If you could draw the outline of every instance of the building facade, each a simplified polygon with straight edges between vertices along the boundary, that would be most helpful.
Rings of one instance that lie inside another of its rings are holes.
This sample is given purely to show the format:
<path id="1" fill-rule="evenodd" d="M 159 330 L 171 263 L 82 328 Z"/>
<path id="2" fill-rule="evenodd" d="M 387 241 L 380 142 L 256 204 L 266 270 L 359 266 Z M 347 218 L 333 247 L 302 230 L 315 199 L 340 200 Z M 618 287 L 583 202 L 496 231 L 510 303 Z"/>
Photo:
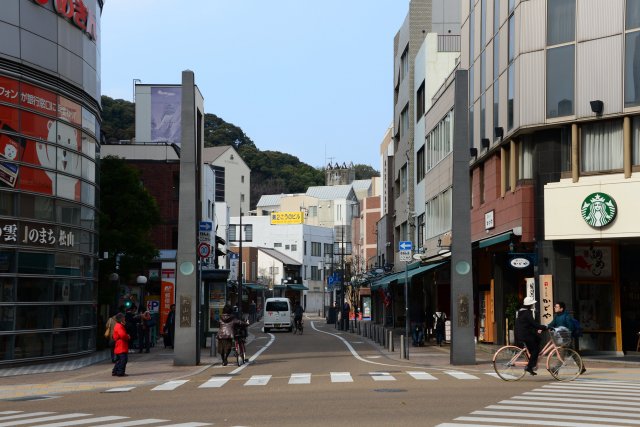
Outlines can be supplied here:
<path id="1" fill-rule="evenodd" d="M 22 363 L 90 353 L 96 349 L 97 257 L 97 160 L 99 156 L 101 113 L 99 31 L 103 0 L 72 1 L 72 17 L 54 1 L 9 0 L 2 3 L 0 13 L 0 158 L 0 364 Z"/>

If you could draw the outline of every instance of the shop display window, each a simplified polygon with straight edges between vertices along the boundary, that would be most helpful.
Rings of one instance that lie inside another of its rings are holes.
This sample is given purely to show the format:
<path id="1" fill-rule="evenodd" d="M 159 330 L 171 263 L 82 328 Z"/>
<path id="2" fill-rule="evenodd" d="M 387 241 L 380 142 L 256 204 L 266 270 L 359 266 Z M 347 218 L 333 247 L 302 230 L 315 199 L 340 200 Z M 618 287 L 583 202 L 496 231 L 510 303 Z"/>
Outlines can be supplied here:
<path id="1" fill-rule="evenodd" d="M 55 274 L 54 261 L 54 253 L 23 252 L 18 252 L 18 273 L 31 274 L 37 274 L 48 275 Z"/>
<path id="2" fill-rule="evenodd" d="M 14 250 L 8 249 L 0 249 L 0 273 L 13 273 L 16 271 L 15 264 L 15 254 Z M 3 296 L 4 294 L 5 284 L 9 278 L 0 278 L 0 284 L 3 288 L 0 291 L 0 301 L 6 301 Z"/>
<path id="3" fill-rule="evenodd" d="M 17 359 L 42 357 L 51 355 L 51 333 L 30 333 L 28 334 L 19 334 L 15 336 L 14 353 L 14 358 Z"/>
<path id="4" fill-rule="evenodd" d="M 21 305 L 16 307 L 16 330 L 25 330 L 48 329 L 52 329 L 52 306 L 45 306 L 39 305 L 37 306 Z"/>

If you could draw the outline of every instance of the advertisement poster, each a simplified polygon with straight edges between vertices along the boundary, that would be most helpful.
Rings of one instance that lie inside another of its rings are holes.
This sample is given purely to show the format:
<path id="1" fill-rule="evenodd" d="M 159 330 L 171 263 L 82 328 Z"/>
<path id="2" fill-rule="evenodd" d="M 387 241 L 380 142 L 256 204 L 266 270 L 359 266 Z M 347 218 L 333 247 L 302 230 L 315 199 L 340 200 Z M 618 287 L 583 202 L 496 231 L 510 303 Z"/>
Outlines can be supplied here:
<path id="1" fill-rule="evenodd" d="M 181 142 L 181 87 L 151 87 L 151 138 L 152 142 L 165 142 L 174 143 L 179 145 Z"/>
<path id="2" fill-rule="evenodd" d="M 160 323 L 161 327 L 164 327 L 170 310 L 171 305 L 175 304 L 175 264 L 172 268 L 167 266 L 167 268 L 163 262 L 161 273 L 161 284 L 160 307 Z M 171 265 L 175 263 L 167 263 Z"/>
<path id="3" fill-rule="evenodd" d="M 209 291 L 209 331 L 216 331 L 219 327 L 222 312 L 226 299 L 225 291 L 226 291 L 226 283 L 211 283 Z"/>

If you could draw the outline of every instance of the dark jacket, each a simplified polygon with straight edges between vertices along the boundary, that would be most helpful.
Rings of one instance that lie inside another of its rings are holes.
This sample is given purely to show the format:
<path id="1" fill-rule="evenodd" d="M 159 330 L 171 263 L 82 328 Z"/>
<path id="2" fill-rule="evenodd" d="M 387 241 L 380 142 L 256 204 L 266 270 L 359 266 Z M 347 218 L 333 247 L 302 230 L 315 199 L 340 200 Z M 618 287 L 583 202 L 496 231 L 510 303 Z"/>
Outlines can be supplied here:
<path id="1" fill-rule="evenodd" d="M 553 320 L 549 323 L 548 327 L 550 328 L 565 327 L 573 333 L 574 325 L 569 314 L 565 312 L 559 313 L 561 314 L 556 314 Z"/>
<path id="2" fill-rule="evenodd" d="M 217 336 L 220 339 L 229 339 L 233 338 L 236 334 L 236 328 L 246 327 L 245 323 L 237 319 L 231 314 L 222 314 L 220 321 L 220 327 Z"/>
<path id="3" fill-rule="evenodd" d="M 540 340 L 541 338 L 537 331 L 541 329 L 544 330 L 548 328 L 538 323 L 534 320 L 532 311 L 528 308 L 521 308 L 517 313 L 515 324 L 515 328 L 514 332 L 517 343 L 536 340 Z"/>

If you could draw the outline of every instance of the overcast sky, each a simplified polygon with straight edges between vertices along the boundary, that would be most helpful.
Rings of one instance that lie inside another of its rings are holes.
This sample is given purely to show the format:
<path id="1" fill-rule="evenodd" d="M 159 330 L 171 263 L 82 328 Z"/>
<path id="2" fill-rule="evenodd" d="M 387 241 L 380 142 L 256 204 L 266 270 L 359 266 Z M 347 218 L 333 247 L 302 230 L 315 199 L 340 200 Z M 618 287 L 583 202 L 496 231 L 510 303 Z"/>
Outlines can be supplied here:
<path id="1" fill-rule="evenodd" d="M 379 170 L 379 145 L 393 118 L 393 37 L 402 24 L 408 10 L 408 0 L 132 0 L 107 0 L 103 10 L 101 36 L 102 71 L 102 95 L 132 101 L 134 78 L 146 84 L 179 84 L 183 69 L 194 70 L 196 82 L 205 99 L 205 112 L 214 114 L 242 128 L 261 150 L 276 150 L 294 155 L 312 166 L 322 167 L 327 161 L 368 164 Z"/>

